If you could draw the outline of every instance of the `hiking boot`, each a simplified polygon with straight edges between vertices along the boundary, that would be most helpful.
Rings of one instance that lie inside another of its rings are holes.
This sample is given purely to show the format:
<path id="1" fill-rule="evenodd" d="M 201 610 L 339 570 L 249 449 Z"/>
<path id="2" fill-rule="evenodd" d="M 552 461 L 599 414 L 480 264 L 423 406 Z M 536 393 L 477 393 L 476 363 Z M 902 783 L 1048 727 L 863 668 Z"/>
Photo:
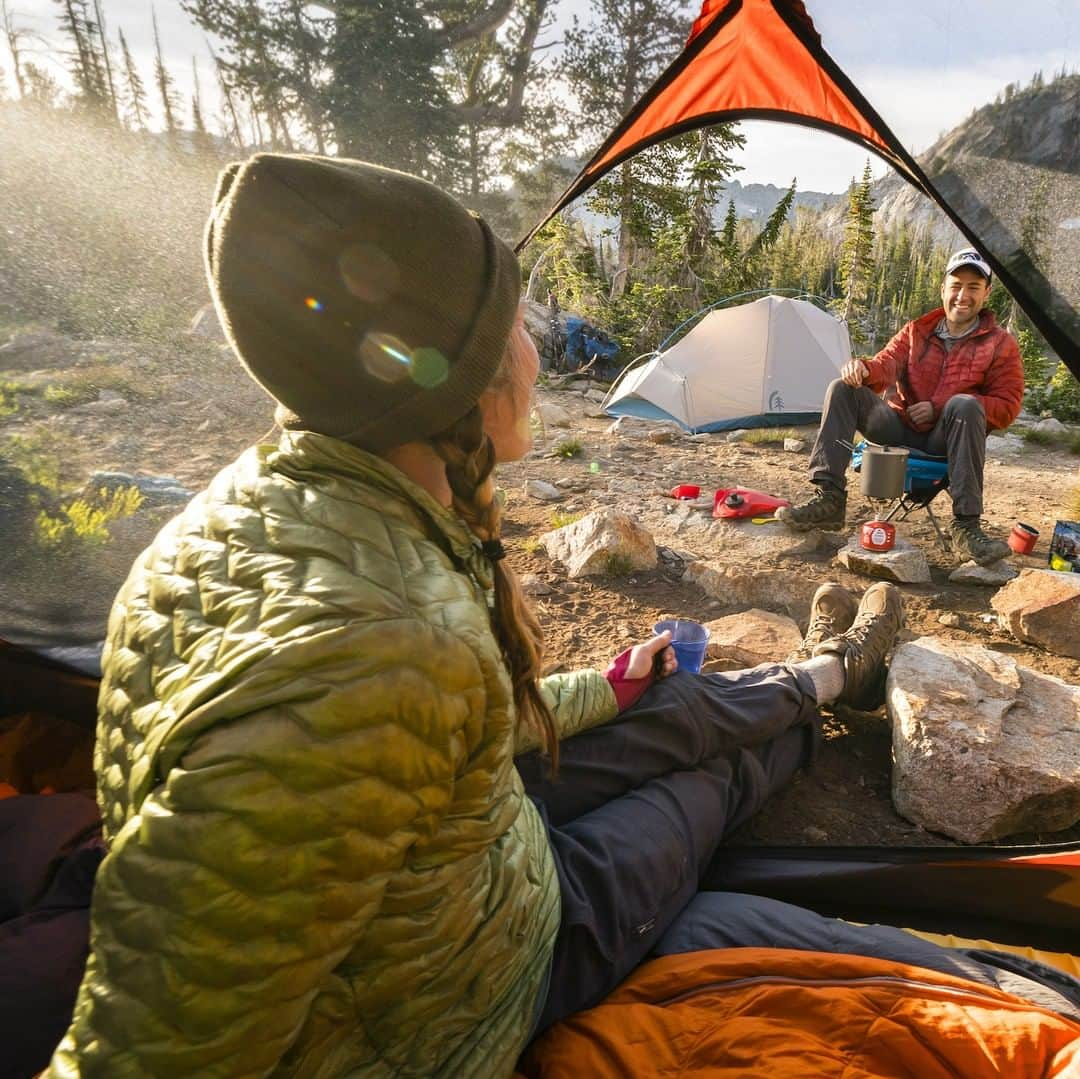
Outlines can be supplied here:
<path id="1" fill-rule="evenodd" d="M 900 591 L 893 585 L 882 582 L 873 585 L 864 593 L 853 623 L 848 630 L 817 645 L 812 652 L 814 656 L 835 655 L 842 660 L 845 676 L 845 684 L 838 701 L 858 710 L 871 711 L 879 707 L 884 700 L 885 677 L 886 673 L 885 660 L 903 623 L 903 603 Z"/>
<path id="2" fill-rule="evenodd" d="M 814 529 L 831 530 L 843 529 L 845 523 L 846 505 L 846 492 L 833 487 L 824 485 L 818 485 L 813 495 L 807 501 L 788 507 L 779 507 L 775 512 L 775 517 L 793 529 L 799 531 L 806 531 Z"/>
<path id="3" fill-rule="evenodd" d="M 981 566 L 985 566 L 1009 556 L 1011 550 L 1005 541 L 992 538 L 982 531 L 980 518 L 978 516 L 966 517 L 953 517 L 949 530 L 954 552 L 961 562 L 971 560 Z"/>
<path id="4" fill-rule="evenodd" d="M 858 604 L 849 591 L 837 583 L 829 582 L 819 587 L 812 600 L 808 630 L 799 647 L 788 656 L 785 662 L 789 664 L 803 662 L 811 658 L 815 647 L 830 638 L 840 635 L 850 627 L 856 615 Z"/>

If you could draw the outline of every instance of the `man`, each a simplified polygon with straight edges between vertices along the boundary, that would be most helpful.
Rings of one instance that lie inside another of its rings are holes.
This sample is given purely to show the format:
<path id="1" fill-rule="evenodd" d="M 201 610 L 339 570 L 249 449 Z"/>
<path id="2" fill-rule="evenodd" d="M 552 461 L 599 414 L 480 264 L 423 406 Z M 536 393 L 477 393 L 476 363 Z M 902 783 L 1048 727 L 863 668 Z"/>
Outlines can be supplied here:
<path id="1" fill-rule="evenodd" d="M 981 523 L 985 443 L 988 430 L 1008 428 L 1020 411 L 1024 386 L 1022 365 L 1016 340 L 984 308 L 991 291 L 991 268 L 975 249 L 964 249 L 949 258 L 941 291 L 943 307 L 906 324 L 876 357 L 849 361 L 827 391 L 821 427 L 810 460 L 810 478 L 817 491 L 806 502 L 779 509 L 775 515 L 796 530 L 843 528 L 846 506 L 845 474 L 851 455 L 843 443 L 850 442 L 857 430 L 870 441 L 890 446 L 905 446 L 947 458 L 954 517 L 949 531 L 958 557 L 985 566 L 1010 554 L 1007 544 L 984 534 Z"/>

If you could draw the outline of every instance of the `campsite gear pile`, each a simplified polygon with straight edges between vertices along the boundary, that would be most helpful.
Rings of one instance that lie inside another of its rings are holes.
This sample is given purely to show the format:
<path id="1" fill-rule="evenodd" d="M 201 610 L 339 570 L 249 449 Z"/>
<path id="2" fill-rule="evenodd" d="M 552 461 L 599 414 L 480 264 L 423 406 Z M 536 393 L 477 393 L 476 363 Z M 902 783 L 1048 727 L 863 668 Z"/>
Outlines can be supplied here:
<path id="1" fill-rule="evenodd" d="M 599 379 L 606 380 L 615 378 L 619 372 L 619 366 L 616 361 L 620 348 L 619 344 L 611 339 L 606 332 L 588 323 L 579 317 L 570 315 L 566 319 L 566 335 L 563 359 L 563 370 L 576 371 L 595 360 L 592 371 Z"/>
<path id="2" fill-rule="evenodd" d="M 609 392 L 604 408 L 610 415 L 673 420 L 692 433 L 819 422 L 827 385 L 840 376 L 840 370 L 852 357 L 847 325 L 808 301 L 769 295 L 750 303 L 710 311 L 673 345 L 647 358 L 641 366 L 627 368 Z"/>

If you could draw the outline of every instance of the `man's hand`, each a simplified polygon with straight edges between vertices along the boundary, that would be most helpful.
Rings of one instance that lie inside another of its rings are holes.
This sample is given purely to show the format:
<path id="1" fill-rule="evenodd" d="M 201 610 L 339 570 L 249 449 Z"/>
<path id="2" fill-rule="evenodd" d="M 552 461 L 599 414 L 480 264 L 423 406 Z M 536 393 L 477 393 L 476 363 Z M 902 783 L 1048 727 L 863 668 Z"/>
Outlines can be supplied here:
<path id="1" fill-rule="evenodd" d="M 934 418 L 934 408 L 931 402 L 923 401 L 911 405 L 906 411 L 906 415 L 910 422 L 915 425 L 923 425 L 932 423 Z"/>
<path id="2" fill-rule="evenodd" d="M 841 378 L 844 383 L 850 386 L 857 387 L 863 385 L 869 374 L 868 368 L 862 361 L 856 358 L 849 361 L 841 368 Z"/>
<path id="3" fill-rule="evenodd" d="M 671 640 L 671 631 L 666 631 L 642 644 L 637 645 L 631 650 L 630 658 L 623 676 L 628 679 L 635 679 L 647 676 L 652 671 L 658 653 L 660 657 L 656 673 L 658 678 L 666 677 L 674 673 L 678 666 L 674 651 L 670 646 Z"/>

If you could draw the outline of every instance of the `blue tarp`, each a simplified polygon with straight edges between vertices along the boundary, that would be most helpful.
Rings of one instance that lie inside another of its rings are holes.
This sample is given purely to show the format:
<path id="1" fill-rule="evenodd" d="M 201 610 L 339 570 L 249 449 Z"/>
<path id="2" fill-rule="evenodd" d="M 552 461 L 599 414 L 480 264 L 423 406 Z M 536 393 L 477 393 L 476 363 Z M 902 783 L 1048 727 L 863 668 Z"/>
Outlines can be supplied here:
<path id="1" fill-rule="evenodd" d="M 594 358 L 598 357 L 593 369 L 597 377 L 605 380 L 614 378 L 622 367 L 614 360 L 620 350 L 618 343 L 613 341 L 602 331 L 595 328 L 577 316 L 568 316 L 566 320 L 566 335 L 565 362 L 567 371 L 576 371 Z"/>

